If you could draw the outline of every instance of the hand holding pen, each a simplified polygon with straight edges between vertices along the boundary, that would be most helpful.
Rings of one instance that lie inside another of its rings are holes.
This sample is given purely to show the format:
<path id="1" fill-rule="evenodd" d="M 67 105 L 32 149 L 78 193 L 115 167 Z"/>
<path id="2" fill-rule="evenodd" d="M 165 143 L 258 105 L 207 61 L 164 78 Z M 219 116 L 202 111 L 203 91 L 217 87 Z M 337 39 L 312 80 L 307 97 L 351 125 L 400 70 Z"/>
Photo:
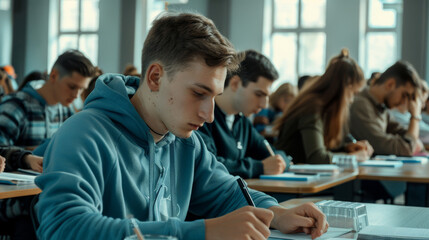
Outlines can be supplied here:
<path id="1" fill-rule="evenodd" d="M 286 168 L 286 163 L 282 156 L 278 155 L 275 154 L 267 140 L 264 140 L 265 145 L 270 153 L 271 156 L 263 160 L 262 161 L 263 166 L 264 170 L 263 174 L 268 175 L 273 175 L 283 173 Z"/>

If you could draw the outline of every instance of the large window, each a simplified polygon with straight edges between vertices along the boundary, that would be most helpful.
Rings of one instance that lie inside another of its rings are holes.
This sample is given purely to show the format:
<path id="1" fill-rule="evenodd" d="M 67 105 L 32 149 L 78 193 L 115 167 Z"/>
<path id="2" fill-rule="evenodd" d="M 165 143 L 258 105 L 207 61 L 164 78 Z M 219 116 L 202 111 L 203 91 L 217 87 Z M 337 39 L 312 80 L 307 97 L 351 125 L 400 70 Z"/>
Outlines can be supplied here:
<path id="1" fill-rule="evenodd" d="M 401 28 L 400 24 L 402 20 L 402 0 L 367 0 L 367 18 L 365 44 L 366 44 L 365 51 L 365 60 L 364 62 L 365 76 L 369 77 L 372 72 L 382 72 L 400 58 L 400 44 Z"/>
<path id="2" fill-rule="evenodd" d="M 99 19 L 99 0 L 59 0 L 59 10 L 58 33 L 57 56 L 69 49 L 77 49 L 84 53 L 92 62 L 95 65 L 97 65 L 98 59 L 98 41 Z"/>
<path id="3" fill-rule="evenodd" d="M 273 88 L 285 82 L 289 82 L 296 84 L 299 76 L 320 74 L 324 72 L 326 49 L 326 35 L 325 31 L 326 19 L 326 0 L 272 0 L 272 25 L 270 51 L 269 54 L 280 75 L 280 80 L 275 82 Z"/>

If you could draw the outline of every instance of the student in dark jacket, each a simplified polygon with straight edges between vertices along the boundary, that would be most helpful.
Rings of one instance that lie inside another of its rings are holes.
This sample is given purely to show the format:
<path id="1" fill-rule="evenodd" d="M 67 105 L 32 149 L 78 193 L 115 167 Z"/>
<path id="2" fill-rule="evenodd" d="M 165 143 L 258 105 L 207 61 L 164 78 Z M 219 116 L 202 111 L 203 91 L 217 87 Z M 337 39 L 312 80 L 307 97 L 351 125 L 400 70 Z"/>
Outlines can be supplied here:
<path id="1" fill-rule="evenodd" d="M 257 113 L 263 108 L 267 107 L 269 92 L 272 82 L 278 78 L 278 74 L 275 68 L 268 58 L 257 52 L 252 50 L 244 51 L 245 58 L 240 64 L 240 69 L 236 72 L 228 74 L 225 83 L 223 94 L 216 97 L 215 100 L 214 121 L 209 124 L 205 124 L 199 131 L 205 142 L 209 150 L 216 155 L 218 161 L 222 162 L 232 175 L 238 175 L 244 178 L 255 178 L 262 174 L 278 174 L 284 171 L 286 167 L 285 160 L 286 156 L 282 157 L 284 153 L 280 152 L 274 156 L 271 156 L 264 143 L 264 139 L 253 127 L 247 116 Z"/>

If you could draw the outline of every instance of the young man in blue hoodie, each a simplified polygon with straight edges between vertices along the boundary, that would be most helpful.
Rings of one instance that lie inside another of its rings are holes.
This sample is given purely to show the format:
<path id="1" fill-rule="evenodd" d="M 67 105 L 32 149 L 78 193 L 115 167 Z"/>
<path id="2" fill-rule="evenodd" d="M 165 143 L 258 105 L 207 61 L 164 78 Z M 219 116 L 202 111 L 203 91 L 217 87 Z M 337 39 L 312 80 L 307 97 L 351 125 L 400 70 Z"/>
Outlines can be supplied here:
<path id="1" fill-rule="evenodd" d="M 145 41 L 142 57 L 142 79 L 117 75 L 103 75 L 97 81 L 94 91 L 88 96 L 83 111 L 69 119 L 52 139 L 46 151 L 43 174 L 36 179 L 36 183 L 42 190 L 36 209 L 40 225 L 36 234 L 42 239 L 122 239 L 133 232 L 130 218 L 135 218 L 138 226 L 143 234 L 155 234 L 172 235 L 182 239 L 267 239 L 270 226 L 285 232 L 303 231 L 315 238 L 327 230 L 328 225 L 323 214 L 311 203 L 292 209 L 281 208 L 274 199 L 262 193 L 251 190 L 250 193 L 257 207 L 249 207 L 236 181 L 208 150 L 198 134 L 192 133 L 206 122 L 213 122 L 214 97 L 222 93 L 227 70 L 232 70 L 238 66 L 237 56 L 232 46 L 218 31 L 212 22 L 203 16 L 194 14 L 166 14 L 156 20 Z M 189 222 L 184 221 L 188 211 L 208 219 Z"/>

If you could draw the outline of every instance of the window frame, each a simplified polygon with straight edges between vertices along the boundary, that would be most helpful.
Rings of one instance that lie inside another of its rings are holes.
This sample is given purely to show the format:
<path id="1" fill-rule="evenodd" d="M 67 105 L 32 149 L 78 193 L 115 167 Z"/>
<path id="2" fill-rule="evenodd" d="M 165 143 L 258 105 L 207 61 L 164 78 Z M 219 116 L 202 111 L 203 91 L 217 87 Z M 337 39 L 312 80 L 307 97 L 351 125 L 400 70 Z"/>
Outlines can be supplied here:
<path id="1" fill-rule="evenodd" d="M 327 11 L 325 3 L 325 23 L 324 27 L 302 27 L 302 9 L 303 7 L 302 0 L 298 0 L 297 27 L 286 27 L 282 28 L 280 27 L 276 27 L 275 21 L 276 17 L 276 0 L 271 0 L 271 25 L 269 54 L 271 58 L 274 56 L 273 35 L 279 33 L 291 33 L 296 34 L 296 53 L 295 60 L 296 64 L 295 67 L 295 71 L 296 79 L 283 79 L 287 82 L 297 83 L 297 79 L 301 76 L 307 74 L 307 73 L 300 72 L 300 60 L 301 44 L 300 42 L 302 33 L 323 33 L 325 36 L 325 46 L 324 55 L 322 59 L 322 64 L 326 66 L 326 47 L 327 43 L 326 18 L 326 13 Z"/>

